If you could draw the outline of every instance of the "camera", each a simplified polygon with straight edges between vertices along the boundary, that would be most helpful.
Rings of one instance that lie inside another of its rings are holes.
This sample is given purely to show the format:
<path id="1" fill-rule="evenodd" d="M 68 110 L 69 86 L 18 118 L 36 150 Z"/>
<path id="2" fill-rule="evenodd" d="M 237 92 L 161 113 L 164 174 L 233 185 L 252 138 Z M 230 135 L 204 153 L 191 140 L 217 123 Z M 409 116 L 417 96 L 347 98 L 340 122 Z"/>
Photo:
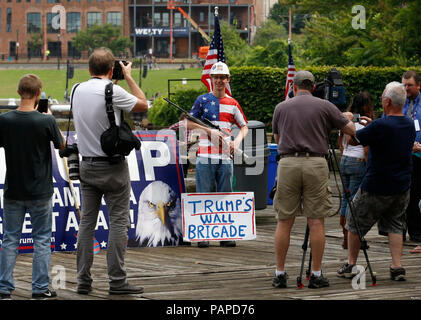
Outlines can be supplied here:
<path id="1" fill-rule="evenodd" d="M 68 145 L 62 150 L 58 151 L 61 158 L 65 157 L 69 158 L 67 160 L 68 163 L 69 177 L 72 180 L 79 180 L 80 177 L 79 172 L 79 155 L 78 148 L 76 143 L 70 145 Z"/>
<path id="2" fill-rule="evenodd" d="M 113 73 L 112 78 L 114 80 L 122 80 L 124 79 L 124 75 L 122 71 L 122 68 L 119 62 L 120 60 L 115 60 L 114 65 Z M 127 61 L 123 60 L 121 60 L 122 64 L 126 66 L 128 63 Z"/>
<path id="3" fill-rule="evenodd" d="M 360 121 L 360 114 L 354 114 L 353 117 L 353 122 L 355 123 L 359 123 Z"/>
<path id="4" fill-rule="evenodd" d="M 329 101 L 338 107 L 341 111 L 345 111 L 346 107 L 345 87 L 342 78 L 341 74 L 336 68 L 332 68 L 328 73 L 327 77 L 321 82 L 316 84 L 316 88 L 313 93 L 313 95 L 319 98 L 324 99 Z"/>

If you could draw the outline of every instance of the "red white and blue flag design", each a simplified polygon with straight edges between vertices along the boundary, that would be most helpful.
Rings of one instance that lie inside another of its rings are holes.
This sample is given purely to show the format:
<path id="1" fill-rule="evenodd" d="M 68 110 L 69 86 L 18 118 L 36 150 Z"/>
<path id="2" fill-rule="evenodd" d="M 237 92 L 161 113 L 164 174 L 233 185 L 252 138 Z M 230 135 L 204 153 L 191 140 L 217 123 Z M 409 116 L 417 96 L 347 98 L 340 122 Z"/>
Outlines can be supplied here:
<path id="1" fill-rule="evenodd" d="M 293 91 L 293 79 L 296 73 L 296 71 L 291 52 L 291 50 L 290 39 L 288 42 L 288 57 L 289 55 L 288 62 L 288 68 L 286 82 L 285 96 L 285 100 L 289 100 L 288 99 L 293 97 L 294 96 Z"/>
<path id="2" fill-rule="evenodd" d="M 214 26 L 214 32 L 212 41 L 211 41 L 209 49 L 202 74 L 201 80 L 205 85 L 208 89 L 209 93 L 213 91 L 213 86 L 212 81 L 210 75 L 210 70 L 213 64 L 220 61 L 225 63 L 226 59 L 224 51 L 223 41 L 220 29 L 219 18 L 215 15 Z M 228 83 L 226 86 L 226 93 L 231 96 L 231 89 Z"/>
<path id="3" fill-rule="evenodd" d="M 247 120 L 238 102 L 234 98 L 227 96 L 223 98 L 216 98 L 213 94 L 209 93 L 199 96 L 196 100 L 191 110 L 191 114 L 195 117 L 202 120 L 206 118 L 207 119 L 229 134 L 231 134 L 232 124 L 236 124 L 239 129 L 247 123 Z M 198 155 L 211 158 L 225 159 L 229 157 L 229 148 L 223 149 L 223 146 L 218 144 L 217 141 L 210 140 L 207 135 L 203 133 L 200 137 Z M 229 145 L 230 140 L 230 136 L 227 136 L 226 141 Z"/>

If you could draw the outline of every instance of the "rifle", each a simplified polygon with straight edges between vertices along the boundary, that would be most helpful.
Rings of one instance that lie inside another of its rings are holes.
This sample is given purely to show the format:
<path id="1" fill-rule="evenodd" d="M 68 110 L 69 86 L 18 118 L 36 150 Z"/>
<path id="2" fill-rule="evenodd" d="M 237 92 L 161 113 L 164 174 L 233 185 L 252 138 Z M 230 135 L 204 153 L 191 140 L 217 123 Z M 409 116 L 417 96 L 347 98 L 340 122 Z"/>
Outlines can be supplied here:
<path id="1" fill-rule="evenodd" d="M 181 111 L 185 114 L 187 119 L 200 125 L 211 129 L 215 129 L 219 131 L 225 135 L 230 137 L 231 135 L 224 130 L 222 130 L 219 126 L 214 124 L 209 120 L 205 118 L 203 121 L 193 116 L 187 111 L 173 102 L 167 98 L 162 98 L 168 103 Z M 239 156 L 243 156 L 245 160 L 249 157 L 240 149 L 235 149 L 234 153 L 235 151 Z M 233 158 L 233 154 L 230 154 L 231 159 Z"/>

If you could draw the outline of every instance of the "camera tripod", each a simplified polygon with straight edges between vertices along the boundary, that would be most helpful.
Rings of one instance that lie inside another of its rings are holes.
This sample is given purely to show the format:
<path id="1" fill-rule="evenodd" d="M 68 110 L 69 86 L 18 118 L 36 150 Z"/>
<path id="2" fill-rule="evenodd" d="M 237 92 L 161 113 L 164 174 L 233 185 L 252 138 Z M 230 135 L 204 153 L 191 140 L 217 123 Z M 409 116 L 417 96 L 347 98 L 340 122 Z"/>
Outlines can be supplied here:
<path id="1" fill-rule="evenodd" d="M 350 190 L 346 188 L 341 174 L 340 167 L 338 162 L 333 144 L 329 143 L 329 150 L 328 163 L 332 169 L 336 181 L 336 177 L 334 164 L 336 164 L 344 192 L 345 198 L 348 205 L 350 214 L 355 222 L 357 232 L 361 245 L 367 264 L 365 270 L 369 270 L 372 281 L 372 286 L 376 286 L 376 277 L 372 269 L 367 252 L 368 247 L 367 242 L 362 234 L 357 220 L 354 213 L 354 208 L 352 202 L 350 198 Z M 303 251 L 299 277 L 298 275 L 297 280 L 297 288 L 302 289 L 304 286 L 302 280 L 303 271 L 304 271 L 305 258 L 308 245 L 310 231 L 307 223 L 304 240 L 302 247 Z M 306 278 L 308 281 L 311 273 L 312 254 L 310 250 L 309 263 L 308 268 L 306 272 Z"/>

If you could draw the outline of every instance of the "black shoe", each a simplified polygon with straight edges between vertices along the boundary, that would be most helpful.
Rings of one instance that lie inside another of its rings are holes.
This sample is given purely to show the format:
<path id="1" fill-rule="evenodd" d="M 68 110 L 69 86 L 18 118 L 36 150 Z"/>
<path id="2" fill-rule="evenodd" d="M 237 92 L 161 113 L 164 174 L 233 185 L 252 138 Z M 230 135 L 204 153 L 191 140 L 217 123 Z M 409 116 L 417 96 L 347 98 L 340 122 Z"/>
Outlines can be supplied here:
<path id="1" fill-rule="evenodd" d="M 400 267 L 398 268 L 394 268 L 396 269 L 390 268 L 390 274 L 391 280 L 398 281 L 403 281 L 407 280 L 405 278 L 406 272 L 404 268 Z"/>
<path id="2" fill-rule="evenodd" d="M 89 285 L 78 285 L 77 289 L 77 293 L 80 294 L 88 295 L 86 294 L 88 294 L 92 291 L 92 287 Z"/>
<path id="3" fill-rule="evenodd" d="M 350 264 L 346 263 L 337 271 L 337 276 L 340 277 L 350 279 L 351 279 L 358 273 L 355 273 L 352 271 L 355 265 Z"/>
<path id="4" fill-rule="evenodd" d="M 113 295 L 128 294 L 140 294 L 144 292 L 144 288 L 142 287 L 138 287 L 131 285 L 128 283 L 120 287 L 114 288 L 112 288 L 110 286 L 109 294 Z"/>
<path id="5" fill-rule="evenodd" d="M 272 286 L 276 288 L 286 288 L 287 286 L 287 282 L 288 276 L 286 272 L 282 275 L 275 276 L 272 282 Z"/>
<path id="6" fill-rule="evenodd" d="M 48 289 L 44 292 L 40 293 L 32 293 L 32 298 L 37 299 L 53 299 L 57 297 L 57 295 L 55 291 Z"/>
<path id="7" fill-rule="evenodd" d="M 322 275 L 318 277 L 316 277 L 313 273 L 310 277 L 308 288 L 316 288 L 329 287 L 329 282 L 327 278 Z"/>
<path id="8" fill-rule="evenodd" d="M 223 247 L 236 247 L 236 242 L 234 241 L 220 241 L 220 246 Z"/>
<path id="9" fill-rule="evenodd" d="M 11 298 L 11 294 L 7 293 L 0 293 L 0 300 L 12 300 Z"/>
<path id="10" fill-rule="evenodd" d="M 198 243 L 198 247 L 201 248 L 205 248 L 209 247 L 209 241 L 201 241 L 199 242 Z"/>

